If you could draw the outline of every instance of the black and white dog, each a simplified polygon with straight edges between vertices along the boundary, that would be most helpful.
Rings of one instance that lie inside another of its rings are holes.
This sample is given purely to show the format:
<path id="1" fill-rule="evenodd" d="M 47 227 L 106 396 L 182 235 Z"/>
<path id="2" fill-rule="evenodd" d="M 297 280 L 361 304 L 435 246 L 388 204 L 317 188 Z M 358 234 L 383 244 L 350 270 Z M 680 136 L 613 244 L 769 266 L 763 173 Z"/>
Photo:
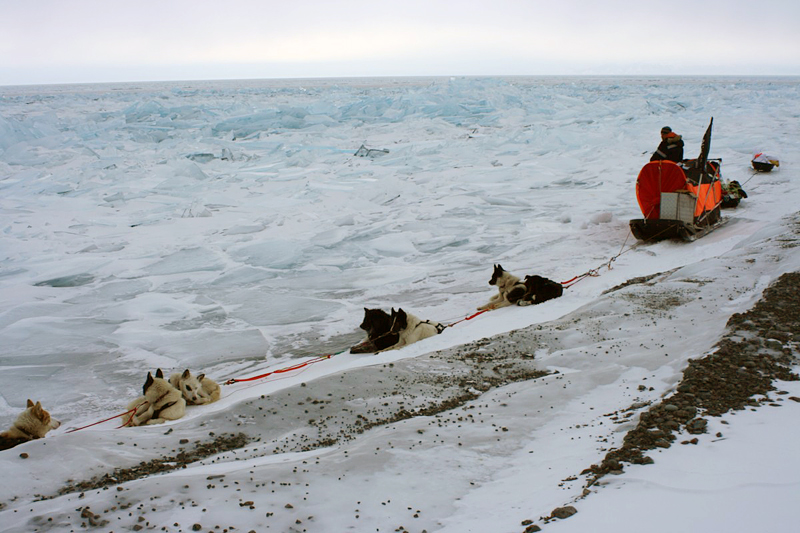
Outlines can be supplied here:
<path id="1" fill-rule="evenodd" d="M 401 308 L 396 311 L 392 307 L 391 315 L 379 309 L 365 309 L 365 316 L 360 328 L 367 332 L 367 339 L 350 349 L 350 353 L 375 353 L 386 350 L 400 348 L 428 337 L 434 336 L 444 330 L 445 326 L 439 323 L 430 321 L 424 321 L 412 314 L 406 312 Z"/>
<path id="2" fill-rule="evenodd" d="M 365 315 L 360 328 L 367 332 L 367 337 L 364 341 L 350 349 L 350 353 L 374 353 L 388 349 L 397 344 L 399 338 L 399 334 L 392 331 L 392 316 L 380 309 L 372 309 L 364 308 Z"/>
<path id="3" fill-rule="evenodd" d="M 488 303 L 476 308 L 481 311 L 495 309 L 516 304 L 525 294 L 527 289 L 518 277 L 504 270 L 501 265 L 497 264 L 494 267 L 493 274 L 488 283 L 493 286 L 497 286 L 498 292 L 491 297 Z"/>
<path id="4" fill-rule="evenodd" d="M 391 331 L 399 335 L 398 343 L 390 348 L 399 348 L 416 342 L 423 339 L 434 336 L 442 332 L 447 327 L 439 323 L 428 320 L 423 321 L 414 315 L 406 312 L 400 307 L 396 312 L 393 308 L 391 317 L 393 323 Z"/>

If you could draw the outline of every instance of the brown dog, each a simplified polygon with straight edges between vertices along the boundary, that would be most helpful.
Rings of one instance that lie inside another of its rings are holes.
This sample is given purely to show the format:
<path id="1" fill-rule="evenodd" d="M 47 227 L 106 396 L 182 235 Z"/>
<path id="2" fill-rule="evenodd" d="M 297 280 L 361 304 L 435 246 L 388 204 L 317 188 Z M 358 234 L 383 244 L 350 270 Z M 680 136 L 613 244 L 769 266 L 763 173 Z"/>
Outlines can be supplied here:
<path id="1" fill-rule="evenodd" d="M 48 431 L 58 428 L 61 422 L 51 417 L 47 411 L 43 409 L 40 402 L 33 403 L 29 398 L 27 401 L 27 407 L 17 418 L 9 429 L 0 433 L 0 450 L 5 450 L 27 441 L 43 438 Z"/>

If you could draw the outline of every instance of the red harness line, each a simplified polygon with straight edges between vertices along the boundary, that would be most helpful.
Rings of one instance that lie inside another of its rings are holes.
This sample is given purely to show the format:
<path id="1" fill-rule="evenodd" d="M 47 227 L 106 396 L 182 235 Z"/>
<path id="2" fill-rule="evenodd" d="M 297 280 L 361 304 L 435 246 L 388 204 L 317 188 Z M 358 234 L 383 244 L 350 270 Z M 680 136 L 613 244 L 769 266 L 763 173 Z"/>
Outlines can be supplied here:
<path id="1" fill-rule="evenodd" d="M 268 372 L 255 376 L 247 378 L 233 378 L 223 383 L 227 385 L 243 382 L 256 381 L 270 376 L 274 374 L 284 373 L 300 369 L 305 367 L 331 358 L 345 352 L 339 352 L 336 354 L 330 354 L 322 356 L 288 367 Z M 445 327 L 450 327 L 464 321 L 470 320 L 488 311 L 488 309 L 486 309 L 464 318 Z"/>
<path id="2" fill-rule="evenodd" d="M 590 276 L 594 277 L 599 276 L 599 269 L 594 269 L 587 272 L 583 274 L 576 276 L 569 280 L 560 283 L 564 288 L 568 288 L 575 284 L 579 281 L 585 278 Z M 608 264 L 609 270 L 611 267 L 610 263 L 614 260 L 613 258 Z"/>
<path id="3" fill-rule="evenodd" d="M 622 245 L 618 254 L 612 257 L 605 263 L 580 275 L 576 276 L 569 280 L 560 283 L 564 288 L 568 288 L 586 277 L 595 277 L 599 276 L 599 270 L 605 265 L 610 271 L 612 268 L 612 263 L 619 257 L 625 253 L 635 248 L 640 243 L 636 243 L 627 249 L 624 248 L 631 234 L 630 230 Z"/>
<path id="4" fill-rule="evenodd" d="M 461 322 L 470 320 L 490 310 L 491 309 L 485 309 L 459 320 L 453 323 L 446 326 L 447 327 L 451 327 Z"/>
<path id="5" fill-rule="evenodd" d="M 259 375 L 247 378 L 233 378 L 223 383 L 226 385 L 242 382 L 254 381 L 257 380 L 262 379 L 274 374 L 278 374 L 293 371 L 330 358 L 338 354 L 329 354 L 317 357 L 313 359 L 285 368 L 272 371 Z"/>
<path id="6" fill-rule="evenodd" d="M 118 418 L 123 417 L 128 414 L 135 413 L 139 407 L 143 406 L 148 401 L 145 401 L 137 405 L 132 409 L 120 414 L 110 417 L 88 425 L 76 428 L 71 429 L 66 432 L 67 434 L 81 430 Z M 118 427 L 117 429 L 124 427 L 130 424 L 133 419 L 132 415 L 130 420 L 124 424 Z"/>

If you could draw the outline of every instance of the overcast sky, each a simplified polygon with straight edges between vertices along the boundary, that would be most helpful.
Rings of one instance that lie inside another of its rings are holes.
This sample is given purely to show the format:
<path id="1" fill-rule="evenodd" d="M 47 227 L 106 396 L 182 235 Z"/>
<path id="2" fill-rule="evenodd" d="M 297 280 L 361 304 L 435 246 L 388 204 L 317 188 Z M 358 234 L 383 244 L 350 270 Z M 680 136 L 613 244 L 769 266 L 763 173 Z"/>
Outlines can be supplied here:
<path id="1" fill-rule="evenodd" d="M 713 74 L 800 75 L 800 0 L 678 0 L 655 2 L 616 0 L 593 2 L 586 0 L 370 0 L 0 0 L 0 85 L 163 80 L 377 76 L 596 74 Z"/>

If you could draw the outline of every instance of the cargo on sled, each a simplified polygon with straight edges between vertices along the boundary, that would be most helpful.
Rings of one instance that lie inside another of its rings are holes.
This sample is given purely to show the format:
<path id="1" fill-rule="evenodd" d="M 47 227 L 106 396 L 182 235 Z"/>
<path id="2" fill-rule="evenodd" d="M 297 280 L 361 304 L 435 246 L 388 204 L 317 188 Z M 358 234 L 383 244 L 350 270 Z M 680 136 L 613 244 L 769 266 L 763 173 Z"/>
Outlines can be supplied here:
<path id="1" fill-rule="evenodd" d="M 708 159 L 713 117 L 703 138 L 700 158 L 677 163 L 667 160 L 649 162 L 641 170 L 636 181 L 636 196 L 644 218 L 630 220 L 630 227 L 635 238 L 646 241 L 650 240 L 677 239 L 691 241 L 718 227 L 722 221 L 720 211 L 722 200 L 722 185 L 720 179 L 721 159 Z"/>

